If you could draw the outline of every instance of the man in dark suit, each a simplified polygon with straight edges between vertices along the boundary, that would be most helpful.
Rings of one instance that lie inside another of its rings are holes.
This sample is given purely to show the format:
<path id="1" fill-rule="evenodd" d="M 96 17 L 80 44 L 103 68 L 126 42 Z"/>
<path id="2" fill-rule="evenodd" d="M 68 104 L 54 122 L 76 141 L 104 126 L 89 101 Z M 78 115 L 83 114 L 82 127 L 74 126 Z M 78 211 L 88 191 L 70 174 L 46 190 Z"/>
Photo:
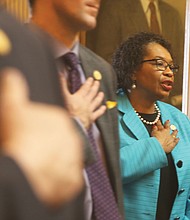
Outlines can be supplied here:
<path id="1" fill-rule="evenodd" d="M 77 55 L 79 59 L 79 68 L 81 79 L 84 85 L 89 82 L 87 78 L 93 81 L 92 77 L 100 80 L 94 82 L 96 88 L 92 87 L 91 92 L 100 88 L 101 92 L 96 94 L 95 99 L 98 98 L 98 108 L 90 107 L 91 111 L 90 120 L 90 126 L 94 129 L 93 131 L 101 158 L 105 166 L 111 187 L 118 205 L 120 213 L 123 214 L 123 203 L 120 173 L 119 158 L 118 130 L 117 111 L 115 107 L 116 103 L 115 91 L 116 87 L 116 78 L 112 68 L 108 63 L 88 49 L 79 44 L 79 32 L 88 30 L 94 28 L 96 24 L 96 18 L 101 0 L 73 1 L 68 0 L 64 1 L 60 0 L 43 0 L 35 0 L 30 2 L 33 4 L 32 13 L 32 22 L 37 25 L 51 36 L 51 42 L 54 46 L 55 52 L 55 57 L 58 58 L 70 50 Z M 85 207 L 86 219 L 88 220 L 92 219 L 92 205 L 94 199 L 89 188 L 92 187 L 88 185 L 88 175 L 86 180 L 88 193 L 86 199 Z M 79 95 L 80 91 L 70 95 L 64 84 L 63 85 L 63 90 L 69 111 L 72 111 L 72 105 L 77 105 L 77 103 L 73 101 L 75 96 Z M 102 91 L 104 95 L 104 99 L 103 102 L 108 104 L 108 108 L 105 113 L 105 106 L 100 104 L 103 98 Z M 64 78 L 68 74 L 63 65 L 60 67 L 60 72 L 64 72 Z M 81 117 L 75 112 L 71 113 L 82 122 Z M 82 103 L 78 103 L 77 110 L 84 106 Z M 84 105 L 87 100 L 83 96 Z M 89 129 L 83 124 L 85 130 Z M 84 113 L 85 117 L 89 114 Z M 97 217 L 93 216 L 96 220 Z"/>
<path id="2" fill-rule="evenodd" d="M 53 58 L 46 44 L 37 38 L 32 32 L 28 30 L 19 23 L 0 7 L 0 144 L 1 148 L 0 157 L 0 219 L 7 220 L 34 220 L 32 219 L 47 220 L 76 219 L 80 216 L 83 220 L 83 205 L 81 201 L 82 197 L 77 195 L 81 192 L 82 181 L 82 165 L 81 142 L 75 129 L 68 115 L 63 108 L 63 100 L 60 94 L 59 81 Z M 30 99 L 35 100 L 36 104 L 29 99 L 26 82 L 24 82 L 24 77 L 29 86 Z M 70 206 L 70 201 L 77 196 L 74 202 Z M 64 210 L 71 210 L 68 215 Z M 56 105 L 58 106 L 51 106 L 46 103 Z"/>
<path id="3" fill-rule="evenodd" d="M 150 26 L 148 20 L 149 16 L 148 12 L 148 8 L 149 0 L 144 1 L 136 0 L 130 1 L 132 0 L 104 0 L 101 6 L 97 21 L 97 25 L 95 29 L 87 32 L 86 39 L 86 45 L 95 52 L 107 60 L 111 63 L 113 53 L 118 46 L 131 35 L 143 31 L 150 31 Z M 180 71 L 178 73 L 175 77 L 176 84 L 169 98 L 182 94 L 182 82 L 183 60 L 183 38 L 184 34 L 179 13 L 176 9 L 167 3 L 161 0 L 157 0 L 159 1 L 154 1 L 157 7 L 156 8 L 159 22 L 160 26 L 160 33 L 167 39 L 171 42 L 174 52 L 176 55 L 175 59 L 177 63 L 180 67 Z M 176 105 L 180 108 L 180 101 Z"/>

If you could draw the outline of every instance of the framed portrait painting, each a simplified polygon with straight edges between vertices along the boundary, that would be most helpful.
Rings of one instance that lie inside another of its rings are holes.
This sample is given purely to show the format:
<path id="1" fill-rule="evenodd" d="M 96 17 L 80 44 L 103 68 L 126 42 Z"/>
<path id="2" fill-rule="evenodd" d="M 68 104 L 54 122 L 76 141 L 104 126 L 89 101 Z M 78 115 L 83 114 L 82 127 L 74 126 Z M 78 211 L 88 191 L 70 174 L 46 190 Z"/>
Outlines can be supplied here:
<path id="1" fill-rule="evenodd" d="M 85 39 L 86 45 L 96 53 L 111 63 L 112 61 L 112 56 L 116 48 L 132 34 L 143 31 L 155 31 L 160 34 L 170 42 L 173 48 L 174 62 L 180 66 L 179 72 L 175 75 L 175 84 L 169 98 L 165 101 L 175 106 L 181 110 L 182 108 L 183 73 L 184 57 L 184 47 L 185 25 L 186 0 L 116 0 L 103 0 L 100 9 L 97 21 L 97 25 L 95 29 L 86 33 Z M 153 2 L 154 6 L 154 16 L 156 16 L 158 27 L 153 27 L 151 22 L 152 10 L 150 7 L 150 2 Z"/>

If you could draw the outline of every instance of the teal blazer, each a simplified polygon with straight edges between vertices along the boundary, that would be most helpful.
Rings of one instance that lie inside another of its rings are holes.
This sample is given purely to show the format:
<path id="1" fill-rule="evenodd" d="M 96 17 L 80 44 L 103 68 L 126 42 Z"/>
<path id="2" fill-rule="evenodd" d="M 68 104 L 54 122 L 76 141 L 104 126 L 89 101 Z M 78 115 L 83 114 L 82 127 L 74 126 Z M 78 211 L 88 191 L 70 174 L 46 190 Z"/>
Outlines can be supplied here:
<path id="1" fill-rule="evenodd" d="M 124 195 L 125 216 L 127 220 L 133 220 L 137 219 L 144 220 L 154 220 L 156 215 L 157 201 L 159 189 L 160 177 L 160 168 L 167 166 L 167 158 L 163 149 L 155 137 L 150 137 L 145 127 L 135 112 L 126 95 L 124 94 L 119 94 L 118 97 L 119 124 L 120 146 L 120 157 L 122 180 Z M 161 111 L 162 124 L 169 119 L 171 124 L 176 126 L 180 140 L 179 142 L 172 152 L 172 154 L 176 170 L 178 182 L 178 190 L 171 214 L 170 219 L 176 219 L 185 220 L 190 219 L 190 121 L 186 115 L 171 105 L 158 101 L 157 104 Z"/>

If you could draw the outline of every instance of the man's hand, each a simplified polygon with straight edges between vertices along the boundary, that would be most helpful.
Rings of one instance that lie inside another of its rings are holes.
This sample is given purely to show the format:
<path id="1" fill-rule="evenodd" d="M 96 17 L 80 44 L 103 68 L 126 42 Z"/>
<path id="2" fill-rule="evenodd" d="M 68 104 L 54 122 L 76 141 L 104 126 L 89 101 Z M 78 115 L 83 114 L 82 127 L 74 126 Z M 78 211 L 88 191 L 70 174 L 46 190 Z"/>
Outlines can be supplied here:
<path id="1" fill-rule="evenodd" d="M 49 105 L 31 102 L 28 97 L 27 85 L 22 76 L 19 72 L 13 69 L 8 69 L 1 72 L 0 85 L 0 145 L 4 154 L 13 158 L 22 169 L 32 186 L 37 196 L 46 203 L 53 205 L 56 205 L 71 199 L 80 191 L 83 185 L 83 176 L 82 171 L 83 167 L 82 148 L 82 142 L 66 111 L 60 107 Z"/>
<path id="2" fill-rule="evenodd" d="M 104 114 L 106 110 L 106 106 L 101 104 L 103 100 L 104 96 L 104 92 L 98 92 L 100 85 L 99 81 L 94 80 L 92 77 L 88 78 L 78 91 L 76 93 L 72 94 L 69 92 L 65 78 L 61 75 L 60 77 L 62 86 L 63 94 L 65 98 L 67 107 L 69 112 L 72 117 L 75 117 L 79 119 L 82 123 L 85 128 L 88 129 L 94 121 Z"/>

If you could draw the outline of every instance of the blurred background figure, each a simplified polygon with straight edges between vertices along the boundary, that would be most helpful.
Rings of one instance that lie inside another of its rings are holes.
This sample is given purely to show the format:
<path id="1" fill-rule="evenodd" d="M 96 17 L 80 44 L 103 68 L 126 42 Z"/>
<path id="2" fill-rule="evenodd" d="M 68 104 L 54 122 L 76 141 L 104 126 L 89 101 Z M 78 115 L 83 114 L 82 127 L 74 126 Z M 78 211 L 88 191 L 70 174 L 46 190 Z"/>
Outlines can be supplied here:
<path id="1" fill-rule="evenodd" d="M 118 46 L 132 34 L 136 33 L 140 31 L 151 31 L 156 32 L 163 35 L 167 39 L 171 42 L 174 52 L 175 56 L 174 58 L 176 63 L 178 63 L 180 67 L 179 71 L 175 78 L 176 82 L 174 88 L 169 97 L 168 102 L 173 104 L 181 109 L 182 93 L 182 83 L 183 61 L 183 48 L 184 30 L 179 12 L 179 11 L 172 6 L 172 0 L 170 4 L 162 0 L 111 0 L 103 0 L 98 17 L 97 27 L 93 30 L 86 33 L 86 45 L 91 49 L 104 58 L 110 62 L 114 51 Z M 183 3 L 185 8 L 185 0 Z"/>

